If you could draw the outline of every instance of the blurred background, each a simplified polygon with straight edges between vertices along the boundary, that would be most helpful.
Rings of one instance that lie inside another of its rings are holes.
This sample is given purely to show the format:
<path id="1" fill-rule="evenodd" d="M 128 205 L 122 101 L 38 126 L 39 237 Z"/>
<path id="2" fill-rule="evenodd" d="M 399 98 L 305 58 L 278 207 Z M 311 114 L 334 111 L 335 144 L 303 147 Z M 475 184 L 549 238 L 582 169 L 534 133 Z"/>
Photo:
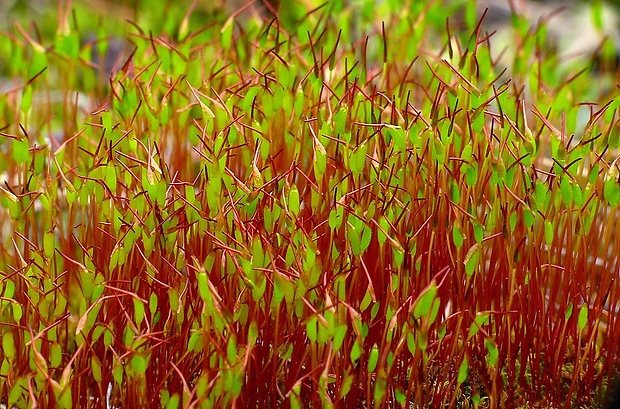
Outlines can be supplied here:
<path id="1" fill-rule="evenodd" d="M 95 64 L 104 66 L 104 77 L 108 76 L 117 57 L 127 50 L 129 41 L 138 31 L 155 35 L 166 34 L 174 40 L 182 23 L 195 30 L 214 22 L 222 22 L 234 14 L 239 28 L 253 18 L 270 21 L 276 13 L 282 26 L 295 31 L 295 21 L 323 2 L 316 0 L 200 0 L 195 1 L 95 0 L 54 1 L 48 0 L 0 0 L 0 35 L 22 39 L 24 32 L 48 50 L 52 46 L 54 37 L 62 30 L 79 32 L 81 47 L 93 47 L 92 60 Z M 543 25 L 548 32 L 540 50 L 557 54 L 561 62 L 581 59 L 596 69 L 616 70 L 620 53 L 620 0 L 596 1 L 566 0 L 478 0 L 476 4 L 477 19 L 486 12 L 483 21 L 483 33 L 492 34 L 494 57 L 501 57 L 507 67 L 516 49 L 513 12 L 533 28 Z M 387 16 L 380 14 L 388 0 L 331 0 L 328 4 L 337 3 L 340 10 L 345 9 L 354 16 L 361 16 L 370 3 L 376 7 L 376 12 L 371 14 L 372 21 L 354 18 L 348 29 L 353 32 L 351 38 L 362 38 L 366 35 L 380 33 L 380 23 Z M 4 56 L 12 52 L 10 42 L 0 40 L 0 77 L 11 75 Z M 470 2 L 466 0 L 435 0 L 446 2 L 447 10 L 464 10 Z M 101 60 L 94 45 L 103 41 L 108 42 L 105 61 Z M 458 12 L 450 20 L 456 31 L 465 25 L 458 22 L 465 14 Z M 419 0 L 401 1 L 404 6 Z M 465 38 L 471 33 L 461 32 Z"/>

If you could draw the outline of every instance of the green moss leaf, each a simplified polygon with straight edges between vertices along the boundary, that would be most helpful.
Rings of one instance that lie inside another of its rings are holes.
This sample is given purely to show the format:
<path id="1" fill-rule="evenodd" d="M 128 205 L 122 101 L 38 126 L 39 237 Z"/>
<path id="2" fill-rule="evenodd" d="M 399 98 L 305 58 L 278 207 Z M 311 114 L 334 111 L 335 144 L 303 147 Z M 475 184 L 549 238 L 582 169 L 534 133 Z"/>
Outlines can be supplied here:
<path id="1" fill-rule="evenodd" d="M 578 317 L 578 321 L 577 325 L 579 330 L 582 331 L 585 327 L 587 323 L 588 319 L 589 307 L 585 304 L 581 306 Z"/>
<path id="2" fill-rule="evenodd" d="M 433 280 L 423 291 L 418 297 L 414 304 L 413 309 L 413 315 L 416 320 L 422 317 L 427 317 L 430 315 L 431 309 L 437 293 L 438 288 L 436 284 Z"/>
<path id="3" fill-rule="evenodd" d="M 464 358 L 459 368 L 457 380 L 458 384 L 462 384 L 467 379 L 468 373 L 468 362 L 466 358 Z"/>

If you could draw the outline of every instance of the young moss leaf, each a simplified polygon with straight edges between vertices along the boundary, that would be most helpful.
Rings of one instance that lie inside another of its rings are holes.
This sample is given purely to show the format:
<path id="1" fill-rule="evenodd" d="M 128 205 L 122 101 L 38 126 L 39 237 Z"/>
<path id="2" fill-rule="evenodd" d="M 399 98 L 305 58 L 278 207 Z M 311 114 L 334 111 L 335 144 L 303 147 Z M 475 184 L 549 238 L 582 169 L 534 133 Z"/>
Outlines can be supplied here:
<path id="1" fill-rule="evenodd" d="M 350 353 L 350 358 L 352 362 L 356 362 L 358 360 L 362 353 L 362 349 L 359 344 L 359 341 L 356 340 L 353 344 Z"/>
<path id="2" fill-rule="evenodd" d="M 27 388 L 26 382 L 23 378 L 19 378 L 11 388 L 8 394 L 8 399 L 7 404 L 12 406 L 25 395 Z M 9 362 L 5 359 L 0 370 L 3 376 L 7 376 L 8 372 Z"/>
<path id="3" fill-rule="evenodd" d="M 547 245 L 551 245 L 553 243 L 554 235 L 554 227 L 550 220 L 545 220 L 544 224 L 545 242 Z"/>
<path id="4" fill-rule="evenodd" d="M 148 364 L 146 359 L 143 356 L 139 355 L 134 355 L 131 360 L 131 367 L 139 374 L 144 374 L 146 370 Z"/>
<path id="5" fill-rule="evenodd" d="M 227 358 L 228 362 L 232 365 L 233 364 L 237 361 L 237 344 L 234 336 L 231 336 L 228 341 L 227 348 Z"/>
<path id="6" fill-rule="evenodd" d="M 432 281 L 423 291 L 418 297 L 413 306 L 413 315 L 416 320 L 422 317 L 428 317 L 430 314 L 437 292 L 438 289 L 435 281 Z"/>
<path id="7" fill-rule="evenodd" d="M 114 193 L 116 192 L 116 188 L 117 180 L 116 170 L 114 165 L 113 162 L 109 162 L 106 167 L 105 176 L 105 181 L 108 188 Z"/>
<path id="8" fill-rule="evenodd" d="M 290 212 L 295 216 L 299 215 L 300 209 L 300 198 L 299 191 L 296 185 L 294 185 L 290 188 L 288 198 L 288 207 Z"/>
<path id="9" fill-rule="evenodd" d="M 537 150 L 536 141 L 530 129 L 529 129 L 526 124 L 525 128 L 524 137 L 525 137 L 524 142 L 524 146 L 527 153 L 531 156 L 535 156 Z"/>
<path id="10" fill-rule="evenodd" d="M 318 329 L 317 327 L 318 323 L 318 319 L 315 315 L 307 321 L 306 326 L 306 334 L 309 340 L 314 343 L 317 339 Z"/>
<path id="11" fill-rule="evenodd" d="M 386 130 L 391 137 L 394 142 L 394 146 L 400 151 L 405 151 L 406 147 L 406 142 L 407 138 L 406 131 L 400 127 L 390 127 Z"/>
<path id="12" fill-rule="evenodd" d="M 51 231 L 50 232 L 46 232 L 44 235 L 44 252 L 45 256 L 49 259 L 52 259 L 54 255 L 55 249 L 55 240 L 54 233 L 55 232 Z"/>
<path id="13" fill-rule="evenodd" d="M 17 139 L 13 140 L 13 156 L 15 160 L 18 164 L 22 164 L 28 162 L 30 157 L 29 150 L 30 146 L 28 138 L 26 136 L 20 140 Z"/>
<path id="14" fill-rule="evenodd" d="M 334 350 L 337 351 L 342 347 L 345 338 L 347 334 L 348 326 L 345 324 L 338 326 L 336 330 L 334 335 L 333 342 Z"/>
<path id="15" fill-rule="evenodd" d="M 480 255 L 480 251 L 478 243 L 476 243 L 469 249 L 466 255 L 464 260 L 465 270 L 467 276 L 471 276 L 477 266 Z"/>
<path id="16" fill-rule="evenodd" d="M 27 85 L 22 92 L 21 108 L 22 112 L 22 113 L 26 114 L 30 109 L 32 105 L 33 93 L 33 88 L 31 85 Z"/>
<path id="17" fill-rule="evenodd" d="M 491 163 L 494 174 L 499 180 L 503 180 L 506 176 L 506 168 L 504 163 L 502 159 L 500 158 L 491 157 Z"/>
<path id="18" fill-rule="evenodd" d="M 133 298 L 134 312 L 134 318 L 136 325 L 140 325 L 144 319 L 145 315 L 145 307 L 143 302 L 138 298 Z"/>
<path id="19" fill-rule="evenodd" d="M 28 78 L 31 79 L 46 68 L 48 64 L 45 48 L 39 44 L 33 43 L 34 47 L 34 51 L 32 57 L 29 61 L 28 72 Z"/>
<path id="20" fill-rule="evenodd" d="M 2 344 L 3 352 L 6 358 L 10 360 L 14 359 L 16 355 L 16 350 L 13 333 L 10 330 L 4 333 L 2 340 Z"/>
<path id="21" fill-rule="evenodd" d="M 610 206 L 617 206 L 620 202 L 620 187 L 618 181 L 618 172 L 615 166 L 617 158 L 610 167 L 610 168 L 605 175 L 604 180 L 604 196 Z"/>
<path id="22" fill-rule="evenodd" d="M 367 291 L 364 296 L 361 302 L 359 307 L 360 309 L 360 311 L 365 311 L 373 300 L 372 297 L 372 295 L 370 291 Z"/>
<path id="23" fill-rule="evenodd" d="M 347 396 L 351 389 L 355 377 L 353 374 L 349 374 L 344 377 L 339 395 L 341 399 L 342 398 L 346 396 Z"/>
<path id="24" fill-rule="evenodd" d="M 166 409 L 177 409 L 180 405 L 180 398 L 179 394 L 175 393 L 168 399 L 168 400 L 165 405 Z"/>
<path id="25" fill-rule="evenodd" d="M 464 357 L 462 362 L 459 368 L 458 374 L 457 381 L 459 385 L 463 383 L 467 379 L 468 373 L 468 362 L 467 357 Z"/>
<path id="26" fill-rule="evenodd" d="M 487 324 L 489 319 L 489 313 L 487 312 L 482 312 L 477 314 L 475 318 L 473 323 L 471 324 L 469 332 L 467 339 L 469 340 L 470 339 L 480 331 L 481 327 Z"/>
<path id="27" fill-rule="evenodd" d="M 493 340 L 489 338 L 488 338 L 486 339 L 485 340 L 485 345 L 487 349 L 488 353 L 486 357 L 486 361 L 489 366 L 491 367 L 495 367 L 498 363 L 499 351 L 497 346 Z"/>
<path id="28" fill-rule="evenodd" d="M 473 146 L 470 144 L 468 144 L 464 146 L 461 154 L 461 159 L 468 164 L 472 161 L 473 155 Z"/>
<path id="29" fill-rule="evenodd" d="M 587 323 L 588 319 L 589 307 L 585 304 L 583 304 L 580 309 L 578 317 L 578 321 L 577 325 L 579 330 L 582 331 L 585 327 Z"/>
<path id="30" fill-rule="evenodd" d="M 368 373 L 372 373 L 375 371 L 377 364 L 379 356 L 379 350 L 377 344 L 374 344 L 370 352 L 368 360 Z"/>
<path id="31" fill-rule="evenodd" d="M 464 237 L 456 223 L 454 223 L 452 231 L 453 241 L 456 247 L 458 248 L 462 247 L 464 241 Z"/>
<path id="32" fill-rule="evenodd" d="M 330 211 L 328 220 L 329 226 L 332 231 L 338 229 L 339 229 L 342 224 L 344 216 L 344 209 L 341 205 L 336 205 L 335 209 L 333 209 Z"/>

